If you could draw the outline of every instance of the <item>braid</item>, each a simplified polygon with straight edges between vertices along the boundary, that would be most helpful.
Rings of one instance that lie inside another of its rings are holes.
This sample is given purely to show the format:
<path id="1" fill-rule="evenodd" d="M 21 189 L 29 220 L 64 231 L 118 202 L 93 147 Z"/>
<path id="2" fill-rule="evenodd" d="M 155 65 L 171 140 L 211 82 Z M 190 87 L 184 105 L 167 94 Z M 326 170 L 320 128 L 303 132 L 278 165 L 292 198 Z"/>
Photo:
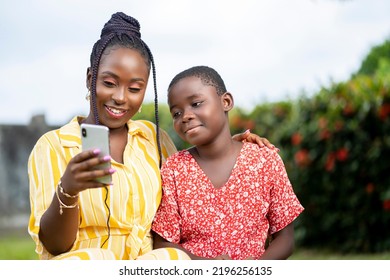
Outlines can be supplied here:
<path id="1" fill-rule="evenodd" d="M 91 99 L 94 118 L 96 124 L 100 124 L 96 101 L 96 91 L 98 70 L 101 58 L 105 51 L 108 52 L 112 47 L 117 46 L 137 50 L 145 60 L 150 72 L 150 65 L 152 66 L 155 100 L 156 137 L 158 149 L 159 162 L 159 166 L 161 169 L 162 161 L 162 156 L 160 140 L 158 110 L 158 100 L 156 80 L 156 71 L 153 56 L 149 48 L 141 38 L 140 27 L 138 20 L 121 12 L 119 12 L 112 15 L 111 19 L 103 27 L 100 38 L 94 45 L 90 56 L 91 72 Z M 111 215 L 110 207 L 107 203 L 108 193 L 108 189 L 105 185 L 106 195 L 105 204 L 108 210 L 107 224 L 108 234 L 107 238 L 100 247 L 103 247 L 110 237 L 110 225 L 109 223 Z"/>
<path id="2" fill-rule="evenodd" d="M 96 92 L 97 76 L 99 64 L 102 55 L 104 50 L 110 41 L 115 35 L 116 34 L 111 34 L 106 37 L 104 41 L 102 41 L 100 47 L 96 43 L 93 50 L 96 51 L 95 59 L 92 62 L 92 68 L 91 89 L 91 99 L 95 121 L 95 124 L 100 124 L 97 108 L 96 101 Z"/>
<path id="3" fill-rule="evenodd" d="M 138 20 L 121 12 L 116 12 L 118 13 L 113 14 L 111 18 L 104 26 L 101 33 L 101 36 L 114 33 L 119 35 L 124 34 L 132 34 L 136 36 L 134 37 L 141 38 L 140 27 Z"/>
<path id="4" fill-rule="evenodd" d="M 114 13 L 111 18 L 104 26 L 101 32 L 101 37 L 94 45 L 91 55 L 90 60 L 92 68 L 91 89 L 91 99 L 95 121 L 96 125 L 100 123 L 96 104 L 96 92 L 97 76 L 100 60 L 104 52 L 109 50 L 111 47 L 118 46 L 137 50 L 143 57 L 150 70 L 150 64 L 152 67 L 152 71 L 154 86 L 154 98 L 156 130 L 156 139 L 158 150 L 159 162 L 159 166 L 161 169 L 162 161 L 162 155 L 160 139 L 160 131 L 158 111 L 158 98 L 156 76 L 156 71 L 154 59 L 152 53 L 146 43 L 141 39 L 140 26 L 138 20 L 121 12 Z"/>
<path id="5" fill-rule="evenodd" d="M 148 46 L 147 46 L 145 42 L 144 45 L 149 55 L 151 61 L 152 67 L 152 71 L 154 87 L 154 101 L 155 113 L 156 133 L 156 139 L 158 148 L 159 162 L 159 166 L 161 169 L 162 163 L 162 154 L 160 140 L 159 118 L 158 109 L 158 99 L 157 88 L 156 73 L 156 69 L 154 59 L 152 54 Z"/>

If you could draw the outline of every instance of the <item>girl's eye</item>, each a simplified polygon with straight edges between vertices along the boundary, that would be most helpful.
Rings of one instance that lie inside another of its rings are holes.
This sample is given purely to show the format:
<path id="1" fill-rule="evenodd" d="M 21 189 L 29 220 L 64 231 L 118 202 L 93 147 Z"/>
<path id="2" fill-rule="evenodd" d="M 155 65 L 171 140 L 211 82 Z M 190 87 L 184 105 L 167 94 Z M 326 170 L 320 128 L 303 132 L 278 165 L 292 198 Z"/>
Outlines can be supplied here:
<path id="1" fill-rule="evenodd" d="M 180 112 L 172 112 L 172 116 L 174 119 L 179 117 L 181 115 Z"/>
<path id="2" fill-rule="evenodd" d="M 191 105 L 194 107 L 198 107 L 203 103 L 201 102 L 195 102 Z"/>

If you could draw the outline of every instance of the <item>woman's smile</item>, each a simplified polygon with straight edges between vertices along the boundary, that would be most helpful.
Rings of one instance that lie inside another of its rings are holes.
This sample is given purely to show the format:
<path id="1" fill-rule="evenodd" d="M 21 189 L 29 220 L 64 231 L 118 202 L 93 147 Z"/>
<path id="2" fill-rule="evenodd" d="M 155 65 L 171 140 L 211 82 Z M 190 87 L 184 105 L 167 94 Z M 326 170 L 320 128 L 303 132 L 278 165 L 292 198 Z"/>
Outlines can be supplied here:
<path id="1" fill-rule="evenodd" d="M 112 117 L 117 119 L 123 117 L 127 112 L 127 110 L 119 109 L 112 107 L 110 107 L 106 105 L 104 105 L 106 110 L 111 117 L 112 115 Z"/>

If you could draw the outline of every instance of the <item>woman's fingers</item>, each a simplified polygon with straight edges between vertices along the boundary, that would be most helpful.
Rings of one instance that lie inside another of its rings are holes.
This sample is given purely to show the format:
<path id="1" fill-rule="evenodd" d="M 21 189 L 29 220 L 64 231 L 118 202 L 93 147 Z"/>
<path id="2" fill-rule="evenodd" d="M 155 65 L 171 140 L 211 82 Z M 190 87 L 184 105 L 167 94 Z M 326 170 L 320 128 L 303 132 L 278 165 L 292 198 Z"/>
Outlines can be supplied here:
<path id="1" fill-rule="evenodd" d="M 103 187 L 107 185 L 96 181 L 98 178 L 113 174 L 116 171 L 108 164 L 111 160 L 111 156 L 100 156 L 100 150 L 96 149 L 82 152 L 78 154 L 70 161 L 66 170 L 63 176 L 62 182 L 70 192 L 77 193 L 83 190 L 90 188 L 98 188 Z"/>
<path id="2" fill-rule="evenodd" d="M 78 154 L 74 157 L 72 159 L 70 162 L 71 163 L 81 163 L 87 160 L 98 156 L 100 153 L 101 152 L 100 149 L 92 149 L 90 150 L 84 151 Z"/>

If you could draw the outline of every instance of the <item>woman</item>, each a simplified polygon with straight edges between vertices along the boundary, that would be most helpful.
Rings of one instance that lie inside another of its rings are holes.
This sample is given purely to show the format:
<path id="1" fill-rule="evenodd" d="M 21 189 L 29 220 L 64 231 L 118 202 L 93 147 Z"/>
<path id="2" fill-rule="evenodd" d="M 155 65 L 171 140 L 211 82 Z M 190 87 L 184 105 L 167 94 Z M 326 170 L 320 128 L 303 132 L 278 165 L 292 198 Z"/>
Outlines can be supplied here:
<path id="1" fill-rule="evenodd" d="M 77 116 L 61 128 L 47 133 L 38 140 L 31 153 L 28 164 L 28 171 L 30 182 L 31 215 L 28 230 L 36 244 L 36 251 L 41 259 L 149 259 L 153 258 L 166 259 L 188 259 L 187 255 L 180 250 L 167 248 L 152 251 L 152 237 L 150 231 L 152 220 L 161 200 L 161 190 L 160 167 L 165 158 L 177 150 L 165 131 L 159 129 L 158 123 L 156 77 L 153 57 L 149 48 L 141 38 L 140 26 L 137 20 L 122 13 L 115 13 L 103 27 L 100 38 L 93 47 L 91 55 L 91 65 L 87 71 L 87 87 L 90 92 L 90 111 L 87 117 Z M 109 127 L 110 157 L 99 156 L 100 150 L 81 151 L 80 127 L 82 123 L 103 125 Z M 151 68 L 153 75 L 155 98 L 156 124 L 146 121 L 134 121 L 130 119 L 140 110 L 144 97 Z M 106 185 L 96 182 L 96 178 L 112 174 L 112 184 Z M 111 161 L 111 168 L 98 171 L 93 168 L 106 161 Z M 261 140 L 266 144 L 271 146 L 267 140 L 251 135 L 246 140 L 254 142 Z"/>

